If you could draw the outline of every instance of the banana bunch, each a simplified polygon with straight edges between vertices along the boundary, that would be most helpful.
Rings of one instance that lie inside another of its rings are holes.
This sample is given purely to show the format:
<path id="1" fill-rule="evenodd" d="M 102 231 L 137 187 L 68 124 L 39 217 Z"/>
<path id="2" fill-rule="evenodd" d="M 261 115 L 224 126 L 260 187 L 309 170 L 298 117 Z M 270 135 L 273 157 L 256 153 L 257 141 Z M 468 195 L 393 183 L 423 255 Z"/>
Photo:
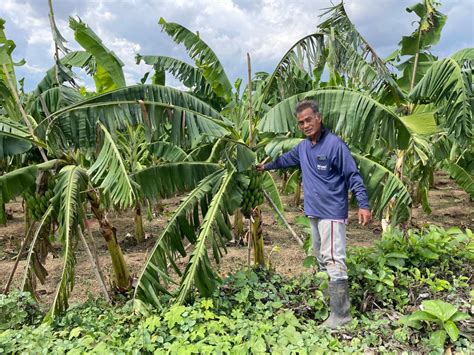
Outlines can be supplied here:
<path id="1" fill-rule="evenodd" d="M 263 185 L 263 173 L 259 172 L 254 169 L 250 169 L 246 173 L 250 180 L 248 187 L 241 186 L 244 191 L 241 206 L 242 212 L 246 218 L 249 218 L 253 209 L 264 202 Z"/>
<path id="2" fill-rule="evenodd" d="M 34 220 L 38 221 L 42 218 L 48 207 L 50 203 L 50 199 L 52 198 L 54 194 L 52 189 L 48 189 L 45 194 L 41 195 L 35 193 L 25 192 L 24 196 L 26 203 L 31 212 L 31 216 L 32 216 Z"/>

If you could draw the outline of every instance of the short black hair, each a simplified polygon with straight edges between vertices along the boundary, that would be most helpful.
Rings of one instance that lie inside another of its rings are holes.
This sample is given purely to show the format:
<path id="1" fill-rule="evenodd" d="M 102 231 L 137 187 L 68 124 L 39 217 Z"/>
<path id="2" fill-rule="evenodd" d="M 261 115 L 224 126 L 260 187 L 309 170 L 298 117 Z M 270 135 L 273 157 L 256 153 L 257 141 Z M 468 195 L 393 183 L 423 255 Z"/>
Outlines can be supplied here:
<path id="1" fill-rule="evenodd" d="M 303 100 L 299 102 L 298 102 L 295 109 L 295 116 L 299 113 L 308 108 L 311 108 L 314 113 L 319 113 L 319 107 L 316 101 L 314 100 Z"/>

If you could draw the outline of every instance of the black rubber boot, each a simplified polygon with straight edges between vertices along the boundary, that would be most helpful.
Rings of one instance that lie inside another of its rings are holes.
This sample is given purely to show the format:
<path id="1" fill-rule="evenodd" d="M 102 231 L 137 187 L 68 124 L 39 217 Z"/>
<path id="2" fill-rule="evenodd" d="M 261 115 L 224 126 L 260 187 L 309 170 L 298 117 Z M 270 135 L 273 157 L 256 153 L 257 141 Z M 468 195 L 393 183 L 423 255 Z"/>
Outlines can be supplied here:
<path id="1" fill-rule="evenodd" d="M 330 315 L 328 319 L 321 324 L 321 327 L 325 327 L 327 328 L 334 329 L 345 324 L 349 323 L 352 319 L 350 312 L 350 304 L 348 290 L 348 280 L 339 280 L 337 281 L 330 281 L 328 289 L 329 289 L 330 303 Z"/>

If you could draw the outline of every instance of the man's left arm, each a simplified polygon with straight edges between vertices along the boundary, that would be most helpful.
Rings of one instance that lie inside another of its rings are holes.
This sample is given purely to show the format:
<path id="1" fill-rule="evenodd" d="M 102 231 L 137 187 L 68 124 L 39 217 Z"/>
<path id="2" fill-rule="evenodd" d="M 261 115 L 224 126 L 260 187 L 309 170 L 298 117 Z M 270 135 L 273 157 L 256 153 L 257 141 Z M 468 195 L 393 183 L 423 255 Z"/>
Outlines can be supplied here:
<path id="1" fill-rule="evenodd" d="M 358 216 L 359 224 L 367 225 L 371 218 L 371 214 L 367 190 L 361 176 L 354 159 L 351 154 L 349 149 L 345 143 L 341 144 L 339 155 L 340 159 L 338 159 L 341 165 L 340 167 L 345 179 L 347 185 L 349 189 L 355 196 L 359 207 Z"/>

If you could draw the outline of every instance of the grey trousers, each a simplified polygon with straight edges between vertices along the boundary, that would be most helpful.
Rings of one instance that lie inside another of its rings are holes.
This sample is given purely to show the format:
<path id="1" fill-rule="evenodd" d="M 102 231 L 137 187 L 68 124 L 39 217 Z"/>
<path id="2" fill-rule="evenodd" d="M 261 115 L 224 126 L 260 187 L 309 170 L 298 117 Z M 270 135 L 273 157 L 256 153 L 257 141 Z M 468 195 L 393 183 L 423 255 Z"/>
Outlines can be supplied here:
<path id="1" fill-rule="evenodd" d="M 339 221 L 309 217 L 312 234 L 312 238 L 313 252 L 319 264 L 320 270 L 328 273 L 330 281 L 348 280 L 347 269 L 345 261 L 346 257 L 346 225 L 343 221 Z"/>

